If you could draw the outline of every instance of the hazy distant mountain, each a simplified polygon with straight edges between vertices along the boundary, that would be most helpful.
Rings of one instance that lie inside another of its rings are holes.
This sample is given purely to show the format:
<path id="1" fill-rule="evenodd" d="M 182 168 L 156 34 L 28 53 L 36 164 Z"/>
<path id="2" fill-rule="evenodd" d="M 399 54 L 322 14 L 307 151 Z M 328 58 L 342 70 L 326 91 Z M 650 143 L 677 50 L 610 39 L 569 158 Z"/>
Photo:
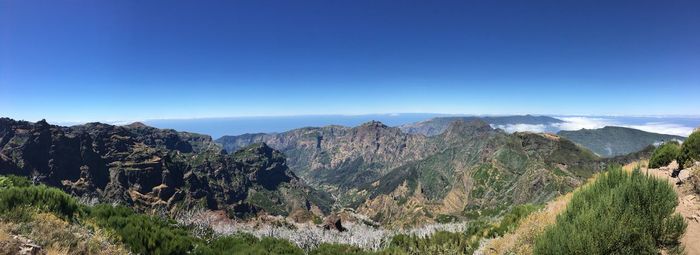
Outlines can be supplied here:
<path id="1" fill-rule="evenodd" d="M 403 131 L 412 134 L 422 134 L 428 136 L 434 136 L 443 133 L 451 123 L 459 120 L 467 122 L 472 120 L 479 119 L 498 128 L 504 128 L 510 125 L 542 125 L 543 131 L 551 131 L 556 132 L 554 129 L 548 130 L 552 124 L 561 123 L 564 121 L 558 119 L 546 116 L 520 115 L 516 116 L 506 116 L 480 117 L 474 116 L 452 117 L 438 117 L 423 121 L 402 125 L 398 127 Z"/>
<path id="2" fill-rule="evenodd" d="M 228 150 L 235 150 L 252 143 L 264 142 L 287 155 L 290 169 L 317 188 L 334 193 L 338 198 L 337 206 L 354 208 L 359 212 L 385 224 L 398 225 L 430 222 L 442 214 L 460 218 L 469 218 L 484 214 L 493 213 L 497 214 L 515 204 L 546 201 L 579 185 L 593 173 L 599 171 L 610 162 L 625 162 L 640 155 L 627 158 L 601 159 L 588 150 L 555 135 L 524 132 L 511 134 L 493 128 L 487 123 L 477 118 L 468 122 L 452 121 L 445 130 L 438 135 L 428 137 L 421 134 L 404 133 L 400 128 L 386 126 L 378 122 L 369 122 L 356 127 L 333 126 L 297 129 L 277 134 L 251 134 L 239 136 L 225 136 L 217 140 Z"/>
<path id="3" fill-rule="evenodd" d="M 264 212 L 276 215 L 290 215 L 309 218 L 314 208 L 329 212 L 330 197 L 305 185 L 288 169 L 283 154 L 263 144 L 251 144 L 231 154 L 223 154 L 221 148 L 208 136 L 149 127 L 139 123 L 123 126 L 116 126 L 98 123 L 67 127 L 55 126 L 42 121 L 34 123 L 0 118 L 0 174 L 13 174 L 32 177 L 37 181 L 62 188 L 69 193 L 79 196 L 97 197 L 106 202 L 114 201 L 128 204 L 135 208 L 147 211 L 160 210 L 171 212 L 201 206 L 211 209 L 225 210 L 229 215 L 244 216 Z"/>
<path id="4" fill-rule="evenodd" d="M 608 157 L 627 154 L 641 150 L 650 145 L 672 140 L 684 141 L 686 137 L 662 134 L 648 132 L 635 129 L 622 127 L 607 126 L 599 129 L 583 129 L 576 131 L 559 131 L 558 135 L 571 140 L 591 150 L 602 157 Z"/>

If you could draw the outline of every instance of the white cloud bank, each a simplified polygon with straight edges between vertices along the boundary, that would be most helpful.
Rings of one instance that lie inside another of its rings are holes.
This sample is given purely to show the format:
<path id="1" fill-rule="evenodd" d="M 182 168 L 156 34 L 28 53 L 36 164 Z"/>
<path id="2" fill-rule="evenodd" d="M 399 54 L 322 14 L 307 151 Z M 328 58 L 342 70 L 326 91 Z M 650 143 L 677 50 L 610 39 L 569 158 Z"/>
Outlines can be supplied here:
<path id="1" fill-rule="evenodd" d="M 502 129 L 508 133 L 521 132 L 527 131 L 532 132 L 537 132 L 539 133 L 544 132 L 547 130 L 547 126 L 543 124 L 525 124 L 519 123 L 521 124 L 516 124 L 496 125 L 492 125 L 493 128 L 497 128 Z"/>
<path id="2" fill-rule="evenodd" d="M 569 130 L 592 129 L 597 129 L 602 128 L 606 126 L 619 126 L 614 120 L 604 118 L 582 117 L 559 117 L 559 119 L 565 122 L 552 124 L 555 127 L 560 130 Z"/>
<path id="3" fill-rule="evenodd" d="M 557 132 L 560 130 L 598 129 L 607 126 L 615 126 L 633 128 L 649 132 L 683 136 L 687 136 L 692 133 L 694 128 L 679 124 L 666 122 L 649 122 L 642 124 L 635 124 L 625 123 L 613 118 L 589 117 L 555 117 L 565 122 L 545 125 L 546 124 L 524 124 L 520 123 L 501 125 L 492 125 L 492 127 L 502 129 L 508 133 L 528 131 L 531 132 Z"/>
<path id="4" fill-rule="evenodd" d="M 625 127 L 628 127 L 650 132 L 675 135 L 684 136 L 688 136 L 692 133 L 694 128 L 672 123 L 654 122 L 650 122 L 643 125 L 629 125 Z"/>

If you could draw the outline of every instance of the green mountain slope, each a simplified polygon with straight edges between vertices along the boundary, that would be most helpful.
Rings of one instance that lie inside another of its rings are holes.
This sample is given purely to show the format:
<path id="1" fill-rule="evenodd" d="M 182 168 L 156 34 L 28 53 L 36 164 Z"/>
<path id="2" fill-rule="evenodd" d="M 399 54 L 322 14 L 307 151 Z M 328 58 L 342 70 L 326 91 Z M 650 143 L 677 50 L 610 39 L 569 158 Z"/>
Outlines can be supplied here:
<path id="1" fill-rule="evenodd" d="M 608 164 L 618 162 L 623 163 L 646 154 L 606 159 L 599 158 L 590 151 L 558 136 L 546 134 L 522 133 L 509 134 L 501 130 L 494 129 L 486 122 L 476 119 L 468 122 L 460 121 L 452 122 L 441 134 L 429 137 L 419 134 L 409 134 L 377 122 L 370 122 L 353 128 L 333 126 L 299 129 L 277 134 L 264 134 L 223 137 L 217 141 L 225 148 L 235 149 L 253 142 L 264 142 L 286 154 L 292 170 L 317 188 L 334 193 L 338 199 L 336 205 L 340 207 L 350 207 L 385 224 L 402 226 L 433 222 L 441 217 L 458 218 L 472 218 L 490 214 L 495 216 L 514 205 L 544 202 L 558 194 L 568 192 Z"/>
<path id="2" fill-rule="evenodd" d="M 675 140 L 684 141 L 685 137 L 647 132 L 635 129 L 622 127 L 607 126 L 600 129 L 583 129 L 576 131 L 559 131 L 558 135 L 571 140 L 591 150 L 602 157 L 609 157 L 627 154 L 641 150 L 648 146 L 668 141 Z"/>

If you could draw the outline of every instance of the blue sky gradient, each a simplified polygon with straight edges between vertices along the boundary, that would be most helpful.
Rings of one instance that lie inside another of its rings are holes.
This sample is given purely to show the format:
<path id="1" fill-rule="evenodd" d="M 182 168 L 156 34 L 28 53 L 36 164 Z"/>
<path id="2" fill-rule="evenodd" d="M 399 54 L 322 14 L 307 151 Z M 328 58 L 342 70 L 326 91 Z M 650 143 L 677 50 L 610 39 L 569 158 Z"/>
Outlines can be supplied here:
<path id="1" fill-rule="evenodd" d="M 403 112 L 478 114 L 499 114 L 698 115 L 700 104 L 700 1 L 279 1 L 66 1 L 0 0 L 0 115 L 19 119 L 61 121 L 135 120 L 142 119 L 282 115 L 393 113 Z"/>

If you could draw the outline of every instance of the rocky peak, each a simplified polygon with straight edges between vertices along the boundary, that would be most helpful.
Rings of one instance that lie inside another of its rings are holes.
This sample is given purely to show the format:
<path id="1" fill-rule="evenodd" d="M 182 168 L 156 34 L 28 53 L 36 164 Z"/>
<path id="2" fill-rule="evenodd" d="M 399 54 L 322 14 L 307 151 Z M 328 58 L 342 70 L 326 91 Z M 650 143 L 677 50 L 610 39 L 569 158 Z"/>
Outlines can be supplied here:
<path id="1" fill-rule="evenodd" d="M 35 124 L 40 127 L 47 127 L 51 125 L 44 119 L 41 120 L 36 122 Z"/>
<path id="2" fill-rule="evenodd" d="M 276 156 L 281 156 L 281 153 L 270 147 L 264 142 L 255 143 L 242 148 L 234 153 L 234 157 L 242 159 L 249 158 L 261 158 L 259 157 L 273 158 Z"/>
<path id="3" fill-rule="evenodd" d="M 141 122 L 133 122 L 133 123 L 127 125 L 123 125 L 126 127 L 131 128 L 146 128 L 150 127 Z"/>
<path id="4" fill-rule="evenodd" d="M 379 121 L 373 120 L 362 124 L 361 127 L 370 128 L 388 128 L 388 126 Z"/>

